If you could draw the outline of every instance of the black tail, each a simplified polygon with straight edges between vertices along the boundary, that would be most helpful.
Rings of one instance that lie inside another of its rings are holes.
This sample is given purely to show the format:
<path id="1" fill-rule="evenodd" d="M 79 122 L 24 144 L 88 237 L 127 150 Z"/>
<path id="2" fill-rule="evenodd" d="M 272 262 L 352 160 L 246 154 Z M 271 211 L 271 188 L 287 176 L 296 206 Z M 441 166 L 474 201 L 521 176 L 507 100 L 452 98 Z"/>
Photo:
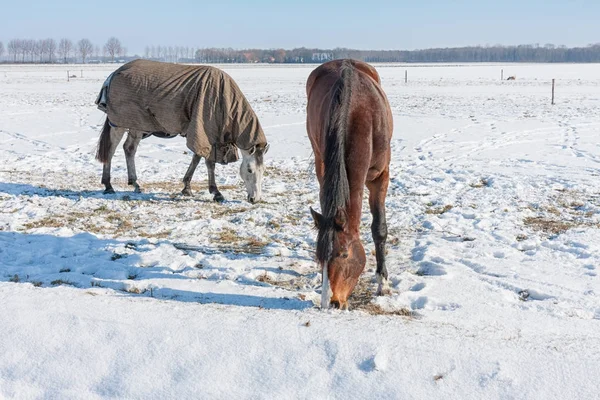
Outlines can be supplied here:
<path id="1" fill-rule="evenodd" d="M 103 164 L 108 162 L 110 153 L 111 143 L 110 131 L 111 129 L 110 123 L 108 117 L 107 117 L 101 133 L 99 139 L 97 147 L 96 155 L 96 159 Z"/>
<path id="2" fill-rule="evenodd" d="M 346 165 L 345 150 L 347 129 L 352 91 L 353 67 L 349 61 L 344 61 L 341 70 L 341 75 L 332 88 L 332 96 L 329 111 L 329 118 L 324 129 L 326 139 L 324 163 L 324 172 L 323 191 L 321 199 L 321 207 L 325 224 L 319 231 L 317 243 L 317 259 L 322 262 L 327 262 L 331 257 L 331 248 L 336 227 L 335 219 L 340 209 L 345 210 L 349 202 L 350 194 Z"/>

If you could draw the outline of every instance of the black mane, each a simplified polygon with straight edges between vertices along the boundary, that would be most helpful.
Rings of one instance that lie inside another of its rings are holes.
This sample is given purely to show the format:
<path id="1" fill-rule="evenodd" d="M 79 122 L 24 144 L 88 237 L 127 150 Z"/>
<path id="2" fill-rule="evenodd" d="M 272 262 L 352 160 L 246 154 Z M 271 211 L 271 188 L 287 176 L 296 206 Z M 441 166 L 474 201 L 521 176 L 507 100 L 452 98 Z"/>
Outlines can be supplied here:
<path id="1" fill-rule="evenodd" d="M 325 127 L 325 134 L 326 140 L 324 160 L 324 178 L 321 196 L 321 209 L 324 218 L 318 233 L 316 254 L 318 260 L 323 264 L 332 258 L 332 248 L 334 237 L 337 227 L 335 221 L 336 215 L 340 209 L 345 210 L 349 202 L 350 193 L 346 167 L 345 150 L 347 126 L 349 119 L 354 65 L 346 59 L 342 64 L 339 78 L 331 89 L 332 94 L 329 112 L 329 118 Z"/>

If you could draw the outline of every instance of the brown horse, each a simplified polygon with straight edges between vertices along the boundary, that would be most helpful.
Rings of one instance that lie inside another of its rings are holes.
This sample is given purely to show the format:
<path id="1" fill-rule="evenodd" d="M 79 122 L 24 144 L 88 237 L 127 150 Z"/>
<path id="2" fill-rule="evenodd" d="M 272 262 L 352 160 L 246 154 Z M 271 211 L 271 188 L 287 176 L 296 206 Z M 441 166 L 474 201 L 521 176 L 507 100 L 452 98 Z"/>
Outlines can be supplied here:
<path id="1" fill-rule="evenodd" d="M 316 256 L 323 269 L 322 308 L 329 307 L 330 301 L 341 308 L 348 308 L 348 297 L 354 288 L 366 264 L 366 257 L 359 233 L 364 185 L 369 189 L 369 205 L 373 218 L 371 230 L 376 249 L 378 294 L 382 295 L 388 276 L 385 261 L 385 244 L 387 236 L 387 227 L 385 213 L 385 198 L 389 182 L 390 144 L 393 128 L 392 115 L 387 98 L 381 87 L 378 72 L 371 66 L 363 62 L 351 60 L 334 60 L 321 65 L 310 74 L 307 83 L 307 131 L 314 152 L 316 173 L 320 186 L 321 215 L 310 208 L 318 232 Z M 330 298 L 329 285 L 333 293 Z"/>

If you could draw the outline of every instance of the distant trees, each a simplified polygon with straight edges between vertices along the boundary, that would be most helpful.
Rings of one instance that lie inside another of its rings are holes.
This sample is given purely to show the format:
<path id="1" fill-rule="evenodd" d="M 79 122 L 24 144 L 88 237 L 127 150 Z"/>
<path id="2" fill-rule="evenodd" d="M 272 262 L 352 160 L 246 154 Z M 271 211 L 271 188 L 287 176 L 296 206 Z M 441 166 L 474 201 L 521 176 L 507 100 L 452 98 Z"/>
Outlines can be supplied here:
<path id="1" fill-rule="evenodd" d="M 70 57 L 73 49 L 73 44 L 71 40 L 64 38 L 60 40 L 58 47 L 58 51 L 59 57 L 64 61 L 62 62 L 67 63 L 67 61 Z"/>
<path id="2" fill-rule="evenodd" d="M 18 39 L 13 39 L 9 41 L 7 45 L 7 49 L 9 56 L 13 56 L 13 63 L 14 61 L 16 64 L 16 59 L 20 48 Z"/>
<path id="3" fill-rule="evenodd" d="M 83 63 L 85 64 L 86 58 L 92 53 L 93 49 L 93 44 L 87 39 L 81 39 L 78 43 L 78 51 Z"/>
<path id="4" fill-rule="evenodd" d="M 194 61 L 195 55 L 194 56 L 195 51 L 193 48 L 181 46 L 146 46 L 144 49 L 144 58 L 163 61 L 172 62 L 178 62 L 182 61 L 187 62 Z"/>
<path id="5" fill-rule="evenodd" d="M 446 48 L 409 51 L 391 50 L 358 50 L 345 48 L 323 49 L 296 48 L 291 50 L 275 49 L 266 50 L 262 49 L 252 49 L 236 50 L 224 48 L 210 48 L 198 49 L 195 53 L 196 61 L 206 63 L 236 63 L 253 62 L 276 63 L 318 63 L 333 59 L 344 58 L 350 58 L 372 62 L 427 62 L 431 63 L 440 62 L 600 62 L 600 44 L 591 44 L 587 47 L 573 48 L 551 44 L 535 45 L 503 46 L 499 45 L 491 46 L 476 46 L 457 48 Z"/>
<path id="6" fill-rule="evenodd" d="M 111 62 L 114 62 L 114 59 L 116 55 L 120 55 L 123 49 L 119 39 L 115 38 L 116 37 L 112 37 L 110 38 L 109 38 L 104 47 L 105 50 L 108 55 L 111 58 Z"/>
<path id="7" fill-rule="evenodd" d="M 51 38 L 45 40 L 45 48 L 47 52 L 48 56 L 48 61 L 49 63 L 53 63 L 54 61 L 57 48 L 57 45 L 55 40 Z"/>
<path id="8" fill-rule="evenodd" d="M 513 46 L 492 45 L 451 48 L 436 48 L 410 51 L 396 50 L 360 50 L 345 48 L 324 49 L 314 48 L 272 49 L 195 48 L 180 46 L 144 46 L 143 58 L 172 62 L 231 63 L 319 63 L 338 58 L 350 58 L 372 62 L 385 62 L 430 63 L 443 62 L 447 63 L 470 62 L 600 62 L 600 43 L 594 43 L 584 47 L 567 48 L 566 46 L 549 43 L 541 45 L 536 43 Z M 59 59 L 66 64 L 72 56 L 77 56 L 85 64 L 93 54 L 97 62 L 102 59 L 114 62 L 116 58 L 127 59 L 127 48 L 115 37 L 110 37 L 104 46 L 93 45 L 88 39 L 82 39 L 75 44 L 68 39 L 61 39 L 58 45 L 54 39 L 33 40 L 29 39 L 13 39 L 4 44 L 0 41 L 0 58 L 7 54 L 10 62 L 55 62 Z"/>

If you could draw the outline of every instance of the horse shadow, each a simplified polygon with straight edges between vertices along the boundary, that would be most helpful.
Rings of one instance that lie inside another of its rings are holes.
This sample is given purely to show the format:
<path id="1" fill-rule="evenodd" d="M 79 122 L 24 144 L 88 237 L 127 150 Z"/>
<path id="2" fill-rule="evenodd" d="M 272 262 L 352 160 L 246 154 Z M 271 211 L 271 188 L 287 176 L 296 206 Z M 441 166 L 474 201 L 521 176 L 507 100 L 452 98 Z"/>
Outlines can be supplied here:
<path id="1" fill-rule="evenodd" d="M 217 271 L 214 279 L 201 278 L 202 267 L 188 266 L 174 271 L 167 265 L 152 261 L 154 251 L 162 247 L 170 252 L 178 252 L 176 244 L 164 239 L 155 243 L 146 239 L 131 241 L 98 238 L 86 232 L 67 237 L 63 237 L 46 234 L 30 234 L 8 231 L 0 231 L 0 281 L 18 284 L 31 284 L 42 289 L 47 289 L 64 285 L 88 291 L 94 288 L 104 288 L 124 296 L 139 297 L 151 297 L 159 299 L 204 304 L 212 303 L 230 306 L 253 307 L 284 310 L 303 310 L 314 306 L 312 302 L 299 299 L 293 295 L 277 297 L 235 293 L 223 293 L 222 287 L 217 288 L 227 274 Z M 249 279 L 235 279 L 235 285 L 269 286 Z M 221 253 L 228 259 L 251 258 L 257 255 Z"/>
<path id="2" fill-rule="evenodd" d="M 179 193 L 172 195 L 165 193 L 156 193 L 152 192 L 136 193 L 132 191 L 121 191 L 114 194 L 104 194 L 103 190 L 82 190 L 78 191 L 69 189 L 54 189 L 46 187 L 27 184 L 15 183 L 8 183 L 0 182 L 0 192 L 17 196 L 21 195 L 30 196 L 46 197 L 83 198 L 105 199 L 126 201 L 135 200 L 172 201 L 180 197 L 186 199 L 190 199 L 200 201 L 207 201 L 202 199 L 196 199 L 193 197 L 185 197 Z"/>

